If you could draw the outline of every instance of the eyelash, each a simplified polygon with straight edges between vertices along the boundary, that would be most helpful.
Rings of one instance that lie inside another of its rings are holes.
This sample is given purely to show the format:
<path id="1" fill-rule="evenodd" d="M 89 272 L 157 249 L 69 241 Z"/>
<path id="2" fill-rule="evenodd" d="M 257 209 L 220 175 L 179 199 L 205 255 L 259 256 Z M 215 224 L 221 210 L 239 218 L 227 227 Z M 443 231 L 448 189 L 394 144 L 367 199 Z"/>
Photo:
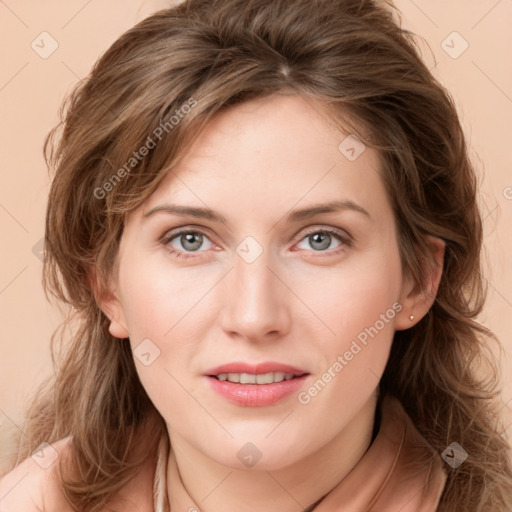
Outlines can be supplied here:
<path id="1" fill-rule="evenodd" d="M 298 242 L 300 242 L 309 236 L 318 233 L 328 234 L 338 239 L 342 245 L 335 249 L 330 251 L 312 251 L 315 252 L 328 252 L 328 256 L 336 255 L 346 247 L 351 248 L 354 240 L 349 236 L 351 235 L 346 236 L 339 230 L 331 228 L 315 228 L 305 233 Z M 208 238 L 208 235 L 204 232 L 198 229 L 186 229 L 177 232 L 166 234 L 161 239 L 162 244 L 168 247 L 168 252 L 176 258 L 185 260 L 187 259 L 196 257 L 195 254 L 182 251 L 170 247 L 170 242 L 183 235 L 190 234 L 200 234 Z M 203 251 L 193 251 L 196 252 L 205 252 Z"/>

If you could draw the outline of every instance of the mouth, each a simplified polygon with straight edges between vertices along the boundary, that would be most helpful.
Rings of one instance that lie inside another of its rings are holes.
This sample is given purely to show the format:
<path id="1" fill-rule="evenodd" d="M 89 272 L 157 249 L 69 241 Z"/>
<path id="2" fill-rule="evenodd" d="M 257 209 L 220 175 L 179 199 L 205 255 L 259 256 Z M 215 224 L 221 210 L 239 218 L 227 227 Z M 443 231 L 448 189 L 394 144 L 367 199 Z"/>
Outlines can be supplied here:
<path id="1" fill-rule="evenodd" d="M 243 406 L 261 407 L 271 405 L 285 399 L 303 386 L 306 378 L 310 374 L 304 370 L 293 366 L 271 362 L 252 365 L 245 363 L 232 363 L 220 366 L 207 371 L 203 375 L 207 377 L 211 384 L 212 389 L 233 403 Z"/>
<path id="2" fill-rule="evenodd" d="M 232 383 L 249 384 L 260 384 L 258 385 L 277 383 L 294 379 L 307 374 L 296 375 L 292 373 L 276 372 L 270 372 L 262 374 L 238 373 L 222 373 L 215 375 L 208 375 L 220 381 L 227 381 Z"/>
<path id="3" fill-rule="evenodd" d="M 227 381 L 232 383 L 249 384 L 270 384 L 294 379 L 309 374 L 306 370 L 286 364 L 275 362 L 268 362 L 260 363 L 255 365 L 242 362 L 233 362 L 210 369 L 203 374 L 221 381 Z"/>

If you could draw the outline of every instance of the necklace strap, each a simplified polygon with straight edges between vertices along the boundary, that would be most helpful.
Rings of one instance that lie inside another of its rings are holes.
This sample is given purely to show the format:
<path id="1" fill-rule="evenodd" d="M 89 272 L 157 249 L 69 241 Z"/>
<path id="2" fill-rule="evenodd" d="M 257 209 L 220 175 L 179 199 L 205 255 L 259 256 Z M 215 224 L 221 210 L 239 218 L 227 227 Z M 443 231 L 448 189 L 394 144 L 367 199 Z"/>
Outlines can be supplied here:
<path id="1" fill-rule="evenodd" d="M 153 486 L 154 504 L 154 512 L 170 512 L 167 496 L 167 483 L 166 479 L 167 471 L 167 464 L 169 452 L 169 439 L 166 431 L 164 431 L 161 436 L 158 444 L 157 461 Z"/>

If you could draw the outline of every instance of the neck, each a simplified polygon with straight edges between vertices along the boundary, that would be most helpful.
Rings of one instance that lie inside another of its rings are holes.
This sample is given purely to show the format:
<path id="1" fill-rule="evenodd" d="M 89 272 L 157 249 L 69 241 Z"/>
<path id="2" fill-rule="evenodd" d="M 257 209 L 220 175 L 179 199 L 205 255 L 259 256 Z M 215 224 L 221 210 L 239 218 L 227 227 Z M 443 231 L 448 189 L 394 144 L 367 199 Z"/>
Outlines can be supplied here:
<path id="1" fill-rule="evenodd" d="M 258 463 L 252 470 L 240 469 L 220 464 L 195 448 L 182 436 L 168 425 L 169 436 L 172 449 L 169 455 L 167 479 L 167 487 L 171 510 L 198 512 L 247 512 L 251 511 L 280 512 L 312 511 L 323 497 L 339 484 L 361 459 L 371 443 L 375 417 L 376 397 L 372 396 L 345 428 L 328 443 L 312 454 L 295 461 L 283 468 L 268 470 L 258 469 Z"/>

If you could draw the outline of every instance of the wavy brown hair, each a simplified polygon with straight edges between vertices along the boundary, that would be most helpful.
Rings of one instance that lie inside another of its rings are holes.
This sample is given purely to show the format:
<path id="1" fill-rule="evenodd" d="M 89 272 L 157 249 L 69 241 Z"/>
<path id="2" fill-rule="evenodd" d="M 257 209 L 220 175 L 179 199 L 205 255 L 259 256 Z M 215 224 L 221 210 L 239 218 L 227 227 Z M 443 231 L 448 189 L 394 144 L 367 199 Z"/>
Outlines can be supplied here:
<path id="1" fill-rule="evenodd" d="M 213 115 L 237 103 L 290 90 L 325 107 L 320 114 L 334 124 L 355 134 L 380 155 L 383 179 L 395 214 L 403 272 L 422 284 L 426 280 L 423 262 L 431 257 L 430 235 L 446 242 L 443 274 L 436 300 L 426 316 L 411 329 L 395 332 L 390 358 L 380 384 L 381 394 L 396 395 L 420 432 L 439 454 L 455 440 L 470 454 L 458 469 L 447 468 L 447 481 L 438 511 L 506 512 L 512 510 L 512 475 L 506 438 L 500 434 L 497 366 L 486 346 L 496 337 L 476 320 L 484 305 L 486 290 L 482 272 L 482 221 L 477 201 L 478 181 L 452 98 L 425 66 L 414 35 L 401 27 L 400 13 L 388 2 L 373 0 L 191 0 L 154 14 L 123 34 L 96 63 L 89 76 L 78 84 L 63 106 L 61 124 L 50 133 L 45 144 L 47 163 L 55 171 L 46 215 L 46 252 L 43 281 L 46 293 L 69 307 L 71 331 L 55 358 L 56 376 L 42 387 L 30 408 L 18 455 L 18 463 L 41 443 L 72 436 L 70 458 L 74 471 L 61 470 L 62 489 L 75 510 L 97 512 L 130 480 L 147 457 L 156 458 L 159 441 L 166 438 L 165 424 L 138 379 L 128 339 L 117 340 L 108 333 L 109 320 L 99 307 L 98 295 L 104 291 L 114 265 L 126 216 L 148 198 Z M 120 180 L 112 177 L 176 110 L 183 112 L 192 99 L 197 102 Z M 490 367 L 485 378 L 479 377 L 482 366 Z M 135 449 L 143 437 L 145 450 Z"/>

